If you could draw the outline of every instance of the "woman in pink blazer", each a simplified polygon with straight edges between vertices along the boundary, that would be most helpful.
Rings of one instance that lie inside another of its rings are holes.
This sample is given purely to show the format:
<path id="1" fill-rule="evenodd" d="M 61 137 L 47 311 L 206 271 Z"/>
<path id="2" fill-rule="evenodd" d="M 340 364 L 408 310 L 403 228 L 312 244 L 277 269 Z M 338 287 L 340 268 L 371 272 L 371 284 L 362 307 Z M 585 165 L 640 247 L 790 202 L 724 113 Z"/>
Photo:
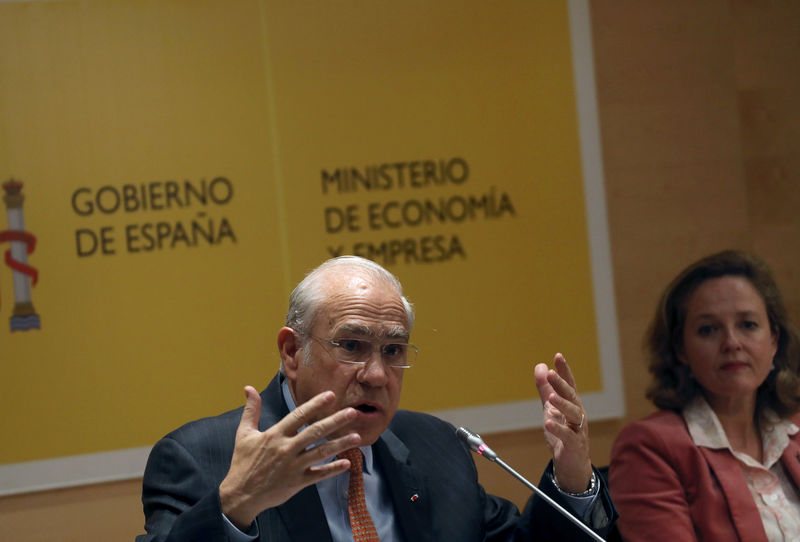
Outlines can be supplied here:
<path id="1" fill-rule="evenodd" d="M 624 540 L 654 542 L 659 540 L 768 542 L 800 539 L 800 381 L 800 340 L 789 320 L 779 291 L 763 261 L 742 252 L 725 251 L 703 259 L 686 268 L 664 291 L 646 339 L 653 379 L 647 395 L 661 411 L 622 429 L 612 450 L 609 487 L 620 514 L 618 524 Z"/>

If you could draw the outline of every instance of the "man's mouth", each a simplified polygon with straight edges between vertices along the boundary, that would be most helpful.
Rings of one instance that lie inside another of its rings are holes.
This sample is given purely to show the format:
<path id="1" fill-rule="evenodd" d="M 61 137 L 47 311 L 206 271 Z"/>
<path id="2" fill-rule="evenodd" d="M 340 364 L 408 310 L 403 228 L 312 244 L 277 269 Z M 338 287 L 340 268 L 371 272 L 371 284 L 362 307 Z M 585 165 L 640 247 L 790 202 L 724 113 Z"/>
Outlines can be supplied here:
<path id="1" fill-rule="evenodd" d="M 376 407 L 372 405 L 364 403 L 355 406 L 355 409 L 361 411 L 359 412 L 368 413 L 372 413 L 377 411 Z"/>

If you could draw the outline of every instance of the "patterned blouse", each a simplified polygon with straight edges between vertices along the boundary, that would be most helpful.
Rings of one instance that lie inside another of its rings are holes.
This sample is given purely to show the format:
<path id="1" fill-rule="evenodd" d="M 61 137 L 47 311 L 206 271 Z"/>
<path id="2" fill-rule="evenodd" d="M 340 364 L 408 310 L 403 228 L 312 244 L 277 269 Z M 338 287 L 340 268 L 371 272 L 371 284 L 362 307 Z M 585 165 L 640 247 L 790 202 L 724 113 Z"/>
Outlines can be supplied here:
<path id="1" fill-rule="evenodd" d="M 793 481 L 785 471 L 780 459 L 783 452 L 789 444 L 790 437 L 800 430 L 793 422 L 780 419 L 773 411 L 767 411 L 768 426 L 762 430 L 763 454 L 763 464 L 746 454 L 734 451 L 731 446 L 718 418 L 704 398 L 699 397 L 684 408 L 683 413 L 690 434 L 696 446 L 714 449 L 727 449 L 738 461 L 748 487 L 758 508 L 769 542 L 800 541 L 800 497 Z"/>

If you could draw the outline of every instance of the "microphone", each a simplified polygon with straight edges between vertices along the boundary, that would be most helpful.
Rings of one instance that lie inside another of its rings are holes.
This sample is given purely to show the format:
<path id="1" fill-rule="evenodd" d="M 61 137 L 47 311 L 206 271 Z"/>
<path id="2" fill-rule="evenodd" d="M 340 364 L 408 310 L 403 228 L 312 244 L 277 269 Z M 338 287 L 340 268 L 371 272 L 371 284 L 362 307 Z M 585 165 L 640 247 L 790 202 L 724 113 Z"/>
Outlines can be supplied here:
<path id="1" fill-rule="evenodd" d="M 472 451 L 484 456 L 492 462 L 496 462 L 497 458 L 497 454 L 487 446 L 483 440 L 479 435 L 464 427 L 459 427 L 456 432 L 457 436 L 466 443 Z"/>
<path id="2" fill-rule="evenodd" d="M 595 540 L 599 542 L 604 542 L 603 538 L 593 531 L 581 521 L 533 484 L 500 459 L 497 454 L 486 445 L 480 435 L 464 427 L 459 427 L 456 431 L 457 437 L 466 443 L 471 450 L 497 464 L 516 478 L 563 515 L 574 524 Z"/>

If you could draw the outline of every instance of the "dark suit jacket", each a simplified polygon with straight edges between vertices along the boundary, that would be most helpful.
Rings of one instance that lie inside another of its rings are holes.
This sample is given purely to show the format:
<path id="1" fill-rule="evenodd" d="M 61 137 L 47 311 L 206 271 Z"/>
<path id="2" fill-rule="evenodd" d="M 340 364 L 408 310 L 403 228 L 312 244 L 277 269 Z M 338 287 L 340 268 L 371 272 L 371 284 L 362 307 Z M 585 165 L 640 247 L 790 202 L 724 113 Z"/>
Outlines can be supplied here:
<path id="1" fill-rule="evenodd" d="M 611 492 L 620 512 L 619 528 L 625 540 L 651 542 L 655 540 L 768 542 L 756 504 L 747 486 L 737 459 L 727 450 L 713 450 L 695 445 L 682 416 L 674 412 L 662 411 L 627 426 L 621 431 L 612 450 L 610 473 Z M 800 487 L 800 433 L 793 436 L 780 460 L 796 486 Z M 800 426 L 800 416 L 791 420 Z"/>
<path id="2" fill-rule="evenodd" d="M 375 461 L 389 487 L 398 524 L 406 542 L 430 541 L 435 542 L 536 540 L 589 540 L 587 536 L 538 498 L 532 498 L 521 516 L 515 506 L 506 500 L 486 494 L 478 483 L 476 469 L 469 451 L 457 438 L 452 426 L 432 416 L 399 410 L 389 427 L 373 446 Z M 192 422 L 167 435 L 154 446 L 149 458 L 143 480 L 143 501 L 147 534 L 137 537 L 137 542 L 227 541 L 217 488 L 228 471 L 234 446 L 235 433 L 241 417 L 241 408 L 218 416 Z M 256 517 L 261 541 L 332 541 L 316 487 L 309 486 L 276 508 L 266 510 Z M 277 376 L 262 393 L 261 430 L 265 430 L 288 414 Z M 560 496 L 547 472 L 539 486 L 558 501 Z M 617 514 L 604 488 L 599 498 L 612 522 Z"/>

